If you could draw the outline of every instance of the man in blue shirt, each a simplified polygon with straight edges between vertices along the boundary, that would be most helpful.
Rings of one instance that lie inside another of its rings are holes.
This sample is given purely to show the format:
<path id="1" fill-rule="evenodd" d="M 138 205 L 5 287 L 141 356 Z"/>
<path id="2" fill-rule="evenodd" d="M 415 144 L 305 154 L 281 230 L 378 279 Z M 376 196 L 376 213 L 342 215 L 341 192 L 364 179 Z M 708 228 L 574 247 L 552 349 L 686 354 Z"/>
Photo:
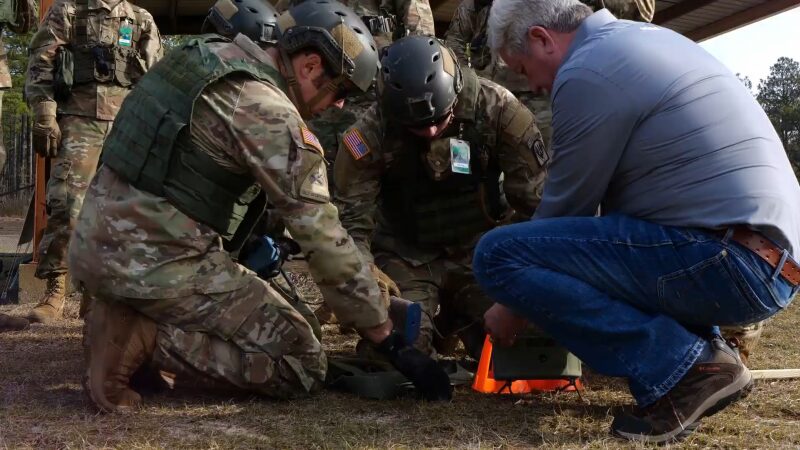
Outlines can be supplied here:
<path id="1" fill-rule="evenodd" d="M 778 136 L 761 108 L 733 74 L 693 42 L 669 30 L 648 24 L 618 20 L 605 9 L 595 13 L 576 0 L 495 0 L 489 23 L 489 42 L 513 70 L 526 76 L 532 89 L 551 93 L 553 116 L 552 154 L 542 201 L 531 222 L 496 229 L 484 236 L 474 255 L 475 275 L 486 291 L 499 302 L 485 315 L 487 329 L 498 343 L 510 343 L 531 320 L 595 369 L 607 375 L 625 377 L 640 409 L 616 416 L 611 431 L 622 438 L 664 443 L 684 437 L 697 427 L 699 421 L 732 403 L 752 389 L 752 376 L 733 349 L 716 335 L 715 325 L 741 325 L 760 321 L 788 306 L 800 282 L 800 268 L 794 259 L 800 249 L 800 190 Z"/>

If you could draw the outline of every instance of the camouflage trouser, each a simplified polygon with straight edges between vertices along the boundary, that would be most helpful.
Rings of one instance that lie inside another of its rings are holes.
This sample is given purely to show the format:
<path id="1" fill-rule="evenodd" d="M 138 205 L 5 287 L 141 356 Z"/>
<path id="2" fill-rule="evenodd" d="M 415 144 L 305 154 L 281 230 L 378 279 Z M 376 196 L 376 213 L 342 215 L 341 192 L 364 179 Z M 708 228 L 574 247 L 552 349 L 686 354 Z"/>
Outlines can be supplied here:
<path id="1" fill-rule="evenodd" d="M 151 299 L 113 298 L 125 303 L 158 323 L 158 333 L 153 368 L 174 374 L 176 384 L 230 386 L 277 398 L 287 398 L 304 396 L 322 389 L 328 363 L 321 346 L 309 324 L 274 285 L 253 276 L 249 284 L 236 291 L 218 294 L 197 294 L 179 298 Z"/>
<path id="2" fill-rule="evenodd" d="M 730 326 L 720 327 L 723 337 L 727 340 L 735 340 L 738 346 L 740 354 L 744 362 L 747 363 L 763 331 L 765 321 L 745 326 Z"/>
<path id="3" fill-rule="evenodd" d="M 103 143 L 112 125 L 112 121 L 104 121 L 86 117 L 66 115 L 59 120 L 62 138 L 57 156 L 52 160 L 50 178 L 47 185 L 47 207 L 48 219 L 39 249 L 39 261 L 36 272 L 37 278 L 46 278 L 67 272 L 67 252 L 70 236 L 83 203 L 84 196 L 90 182 L 96 171 Z"/>
<path id="4" fill-rule="evenodd" d="M 537 126 L 542 134 L 545 146 L 549 149 L 552 136 L 552 113 L 549 96 L 535 95 L 530 92 L 520 92 L 514 94 L 518 99 L 533 112 L 535 117 Z"/>
<path id="5" fill-rule="evenodd" d="M 374 250 L 375 264 L 397 283 L 403 298 L 420 303 L 424 311 L 431 317 L 435 317 L 436 331 L 444 337 L 457 333 L 464 339 L 466 330 L 482 329 L 483 313 L 495 303 L 482 291 L 473 274 L 470 261 L 466 258 L 439 258 L 427 264 L 414 266 L 400 256 L 388 251 Z M 423 317 L 419 339 L 415 346 L 424 352 L 431 353 L 433 349 L 433 325 L 428 317 Z M 464 343 L 470 353 L 479 352 L 483 335 L 481 330 L 478 342 L 469 342 L 465 339 Z"/>
<path id="6" fill-rule="evenodd" d="M 331 107 L 323 111 L 307 122 L 310 128 L 318 138 L 325 152 L 325 158 L 328 163 L 328 178 L 331 189 L 333 185 L 333 166 L 338 148 L 339 137 L 362 116 L 375 101 L 374 89 L 364 94 L 347 99 L 342 109 Z"/>

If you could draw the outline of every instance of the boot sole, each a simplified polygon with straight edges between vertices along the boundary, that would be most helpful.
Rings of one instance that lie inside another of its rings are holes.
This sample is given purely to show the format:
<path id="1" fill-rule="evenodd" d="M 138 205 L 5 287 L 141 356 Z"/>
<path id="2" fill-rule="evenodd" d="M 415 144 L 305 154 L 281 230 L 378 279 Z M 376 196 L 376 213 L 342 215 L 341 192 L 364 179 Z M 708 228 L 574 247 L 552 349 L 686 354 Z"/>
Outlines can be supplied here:
<path id="1" fill-rule="evenodd" d="M 689 417 L 683 426 L 659 435 L 650 435 L 634 434 L 612 429 L 612 435 L 628 440 L 642 442 L 662 444 L 680 441 L 693 432 L 700 424 L 701 419 L 715 414 L 738 400 L 747 396 L 753 388 L 753 379 L 750 371 L 745 366 L 743 372 L 730 384 L 709 396 Z"/>

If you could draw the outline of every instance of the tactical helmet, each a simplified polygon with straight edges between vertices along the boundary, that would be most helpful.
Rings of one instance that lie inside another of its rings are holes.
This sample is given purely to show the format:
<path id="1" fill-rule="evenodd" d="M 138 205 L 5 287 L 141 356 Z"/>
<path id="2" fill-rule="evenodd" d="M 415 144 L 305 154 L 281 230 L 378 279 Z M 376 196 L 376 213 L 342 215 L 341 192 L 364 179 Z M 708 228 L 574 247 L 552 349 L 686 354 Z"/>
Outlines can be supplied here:
<path id="1" fill-rule="evenodd" d="M 432 125 L 442 120 L 452 109 L 462 86 L 462 77 L 460 68 L 454 54 L 436 38 L 424 36 L 408 36 L 396 41 L 382 50 L 381 65 L 377 86 L 378 99 L 385 116 L 404 125 L 414 127 Z"/>
<path id="2" fill-rule="evenodd" d="M 266 0 L 218 0 L 211 8 L 203 25 L 203 32 L 207 31 L 208 24 L 214 25 L 217 33 L 224 36 L 232 36 L 240 33 L 245 35 L 255 42 L 262 43 L 274 42 L 274 30 L 277 22 L 278 14 L 274 7 Z"/>
<path id="3" fill-rule="evenodd" d="M 364 93 L 369 89 L 373 81 L 379 64 L 376 44 L 367 27 L 351 9 L 337 1 L 329 0 L 307 0 L 292 7 L 278 17 L 276 33 L 279 48 L 289 54 L 306 49 L 314 50 L 322 55 L 328 67 L 335 75 L 347 80 Z"/>

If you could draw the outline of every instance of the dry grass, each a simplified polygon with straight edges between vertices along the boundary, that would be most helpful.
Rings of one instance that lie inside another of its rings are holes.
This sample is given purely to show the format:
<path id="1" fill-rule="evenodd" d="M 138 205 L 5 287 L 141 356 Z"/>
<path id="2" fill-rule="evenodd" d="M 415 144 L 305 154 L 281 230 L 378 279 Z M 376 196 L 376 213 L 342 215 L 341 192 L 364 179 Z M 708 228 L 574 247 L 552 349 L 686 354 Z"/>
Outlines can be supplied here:
<path id="1" fill-rule="evenodd" d="M 587 378 L 586 404 L 570 393 L 538 395 L 522 401 L 477 394 L 461 387 L 451 404 L 425 404 L 409 399 L 384 402 L 362 400 L 335 392 L 326 392 L 309 400 L 281 402 L 249 397 L 233 398 L 190 395 L 176 392 L 148 397 L 145 408 L 132 416 L 96 415 L 84 400 L 79 383 L 81 366 L 80 328 L 75 301 L 68 308 L 68 318 L 53 326 L 35 326 L 26 332 L 0 335 L 0 448 L 87 448 L 108 447 L 137 448 L 404 448 L 411 447 L 478 448 L 495 447 L 560 449 L 640 448 L 609 438 L 610 409 L 631 401 L 621 381 L 590 374 Z M 710 419 L 681 448 L 800 448 L 800 381 L 760 382 L 749 397 Z M 800 354 L 794 333 L 800 314 L 800 307 L 794 307 L 771 322 L 753 362 L 754 368 L 800 367 Z M 335 327 L 326 326 L 326 346 L 336 353 L 352 347 L 353 338 L 339 335 Z M 23 314 L 28 307 L 3 307 L 2 311 Z"/>

